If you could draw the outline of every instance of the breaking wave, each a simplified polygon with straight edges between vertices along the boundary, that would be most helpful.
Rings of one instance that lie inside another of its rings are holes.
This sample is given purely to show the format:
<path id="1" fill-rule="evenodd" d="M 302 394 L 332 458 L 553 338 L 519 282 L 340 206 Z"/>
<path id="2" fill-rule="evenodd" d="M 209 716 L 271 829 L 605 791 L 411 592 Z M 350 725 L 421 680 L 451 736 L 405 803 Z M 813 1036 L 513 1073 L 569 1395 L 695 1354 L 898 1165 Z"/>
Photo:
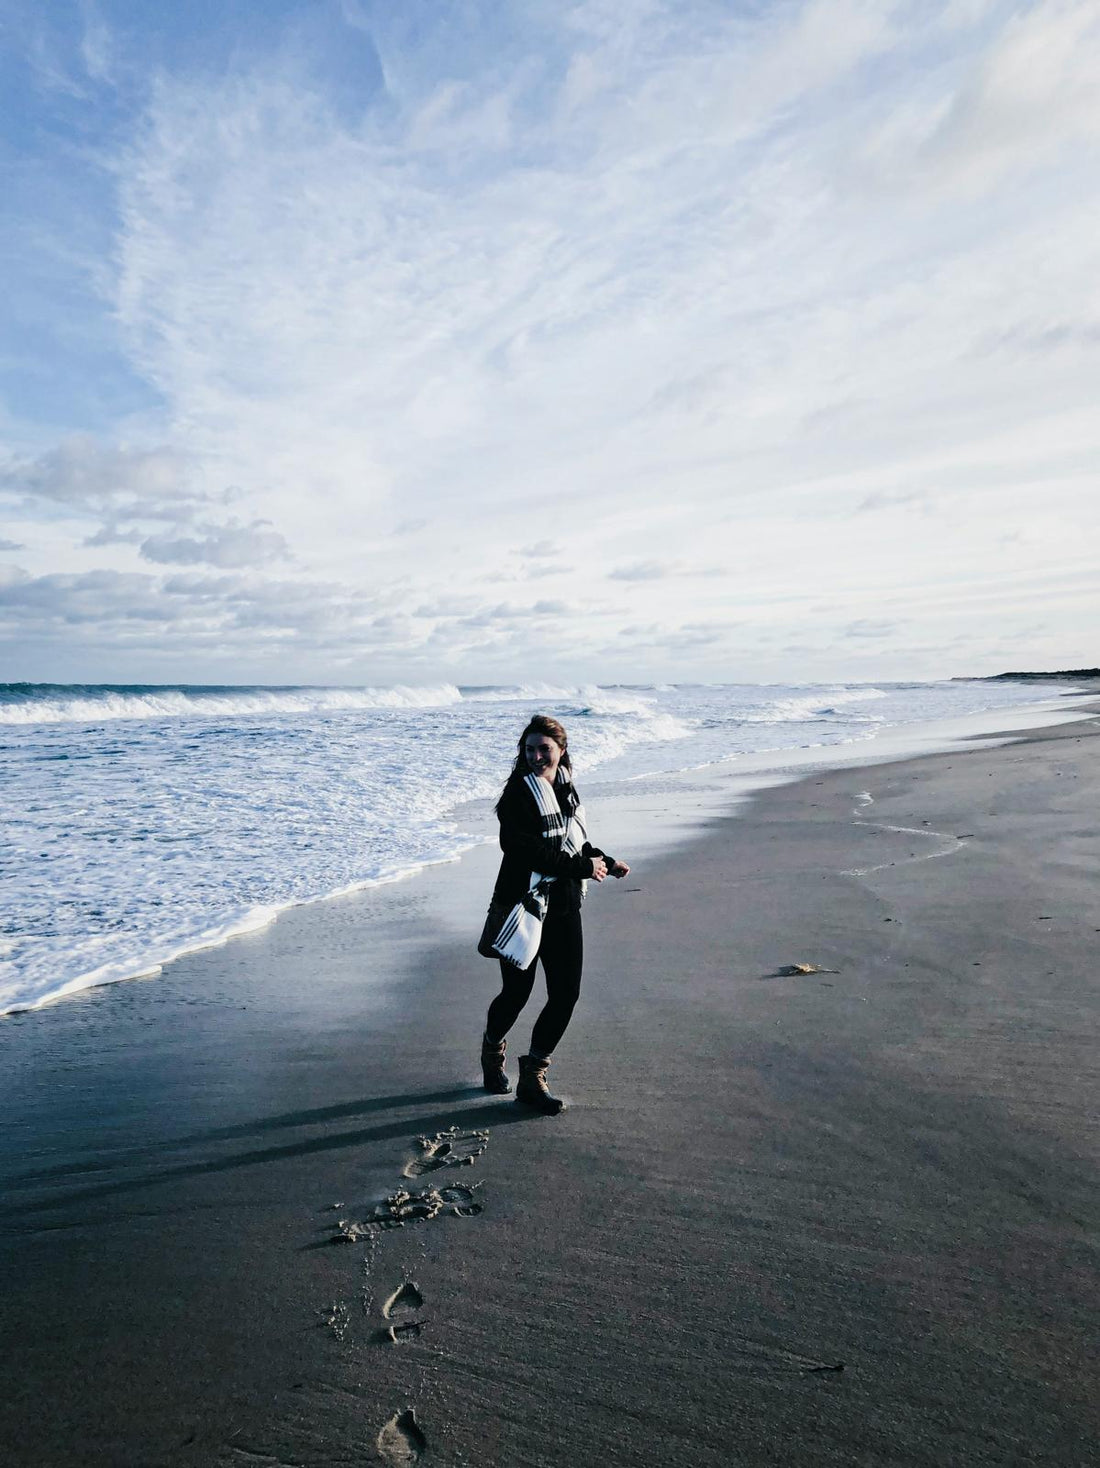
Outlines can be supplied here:
<path id="1" fill-rule="evenodd" d="M 319 714 L 393 708 L 441 707 L 462 702 L 463 695 L 454 684 L 352 688 L 292 687 L 270 688 L 261 686 L 211 687 L 140 685 L 85 685 L 5 684 L 0 685 L 0 724 L 99 723 L 105 720 L 158 720 L 182 718 L 224 718 L 292 714 Z"/>

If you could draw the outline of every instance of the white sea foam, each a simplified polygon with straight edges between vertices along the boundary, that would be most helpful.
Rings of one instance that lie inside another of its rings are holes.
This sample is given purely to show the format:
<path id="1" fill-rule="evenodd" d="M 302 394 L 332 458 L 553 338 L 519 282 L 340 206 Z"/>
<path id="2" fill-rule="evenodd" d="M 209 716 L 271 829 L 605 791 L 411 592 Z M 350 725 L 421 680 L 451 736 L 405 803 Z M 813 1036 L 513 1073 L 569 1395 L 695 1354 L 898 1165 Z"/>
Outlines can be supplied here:
<path id="1" fill-rule="evenodd" d="M 571 705 L 576 703 L 578 696 L 578 688 L 568 688 L 546 683 L 525 683 L 517 685 L 462 688 L 461 695 L 464 701 L 489 703 L 512 702 L 526 702 L 548 705 L 542 712 L 549 712 L 552 705 Z"/>
<path id="2" fill-rule="evenodd" d="M 150 945 L 147 938 L 138 936 L 129 952 L 124 942 L 114 945 L 112 959 L 82 972 L 51 989 L 47 988 L 32 1000 L 10 993 L 8 983 L 0 982 L 0 1013 L 11 1013 L 42 1007 L 74 993 L 125 979 L 151 977 L 161 972 L 164 966 L 184 954 L 220 945 L 235 937 L 265 928 L 277 917 L 279 909 L 274 907 L 256 907 L 241 913 L 226 916 L 218 923 L 203 931 L 191 933 L 177 942 Z M 83 962 L 92 962 L 97 943 L 93 940 L 86 945 Z"/>
<path id="3" fill-rule="evenodd" d="M 790 723 L 809 722 L 840 717 L 852 719 L 863 717 L 875 722 L 881 722 L 881 715 L 860 716 L 849 712 L 849 706 L 886 697 L 885 691 L 877 688 L 852 688 L 837 687 L 816 690 L 812 693 L 794 695 L 784 694 L 745 715 L 746 721 L 752 723 Z"/>
<path id="4" fill-rule="evenodd" d="M 442 707 L 462 702 L 462 693 L 454 685 L 442 684 L 422 687 L 355 688 L 217 689 L 187 690 L 173 688 L 138 690 L 106 688 L 93 696 L 26 698 L 0 702 L 0 724 L 18 725 L 67 722 L 98 723 L 107 720 L 159 720 L 189 718 L 239 718 L 283 714 L 317 714 L 391 708 Z"/>
<path id="5" fill-rule="evenodd" d="M 506 688 L 460 689 L 452 684 L 387 688 L 199 689 L 0 686 L 0 778 L 6 797 L 0 813 L 0 1011 L 34 1007 L 83 988 L 153 971 L 181 954 L 263 924 L 290 905 L 402 877 L 429 863 L 450 860 L 481 838 L 456 828 L 452 811 L 465 800 L 495 796 L 508 772 L 523 719 L 538 709 L 565 721 L 580 785 L 597 773 L 602 785 L 694 768 L 740 755 L 844 745 L 908 723 L 1035 701 L 1041 689 L 992 684 L 782 687 L 569 687 L 527 682 Z"/>

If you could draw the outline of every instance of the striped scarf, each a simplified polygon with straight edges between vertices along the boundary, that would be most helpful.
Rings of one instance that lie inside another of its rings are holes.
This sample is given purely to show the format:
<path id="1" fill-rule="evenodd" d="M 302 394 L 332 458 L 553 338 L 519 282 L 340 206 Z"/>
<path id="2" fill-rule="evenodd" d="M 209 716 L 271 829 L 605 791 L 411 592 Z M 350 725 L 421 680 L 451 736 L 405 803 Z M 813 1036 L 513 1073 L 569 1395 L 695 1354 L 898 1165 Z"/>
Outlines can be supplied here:
<path id="1" fill-rule="evenodd" d="M 549 898 L 549 888 L 556 878 L 531 871 L 529 891 L 508 913 L 496 937 L 489 945 L 500 957 L 521 970 L 528 968 L 537 956 Z M 536 802 L 540 817 L 543 838 L 554 843 L 555 847 L 565 855 L 580 855 L 587 838 L 584 809 L 572 789 L 569 773 L 559 767 L 554 786 L 569 786 L 570 816 L 563 816 L 554 788 L 532 772 L 525 777 L 524 782 Z M 587 884 L 582 882 L 582 897 Z"/>

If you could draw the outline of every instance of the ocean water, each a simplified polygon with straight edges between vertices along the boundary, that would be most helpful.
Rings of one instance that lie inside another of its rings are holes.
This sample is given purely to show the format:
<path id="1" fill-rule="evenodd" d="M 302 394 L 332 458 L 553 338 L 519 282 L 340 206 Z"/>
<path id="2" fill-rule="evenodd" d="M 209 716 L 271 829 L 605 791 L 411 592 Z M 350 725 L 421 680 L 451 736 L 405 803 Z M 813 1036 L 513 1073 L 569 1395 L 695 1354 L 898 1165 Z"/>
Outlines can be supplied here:
<path id="1" fill-rule="evenodd" d="M 457 824 L 454 808 L 467 800 L 495 796 L 508 770 L 520 730 L 531 712 L 551 712 L 566 724 L 579 784 L 598 771 L 600 784 L 692 769 L 750 754 L 845 746 L 924 722 L 1023 707 L 1066 687 L 954 681 L 934 684 L 605 687 L 460 687 L 322 688 L 0 685 L 0 1013 L 34 1007 L 83 988 L 147 973 L 182 953 L 263 925 L 290 905 L 401 877 L 429 863 L 453 858 L 478 840 Z"/>

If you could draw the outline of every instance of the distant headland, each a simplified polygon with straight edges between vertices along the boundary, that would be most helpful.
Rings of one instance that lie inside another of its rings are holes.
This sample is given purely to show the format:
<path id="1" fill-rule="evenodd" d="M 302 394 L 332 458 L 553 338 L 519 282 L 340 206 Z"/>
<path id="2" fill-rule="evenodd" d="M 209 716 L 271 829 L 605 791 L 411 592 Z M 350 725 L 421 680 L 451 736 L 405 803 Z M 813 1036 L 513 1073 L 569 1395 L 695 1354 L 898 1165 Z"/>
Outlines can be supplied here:
<path id="1" fill-rule="evenodd" d="M 950 681 L 1049 681 L 1057 679 L 1077 680 L 1082 679 L 1100 679 L 1100 667 L 1051 671 L 1024 671 L 1006 672 L 995 675 L 988 675 L 975 679 L 965 679 L 955 678 Z"/>

